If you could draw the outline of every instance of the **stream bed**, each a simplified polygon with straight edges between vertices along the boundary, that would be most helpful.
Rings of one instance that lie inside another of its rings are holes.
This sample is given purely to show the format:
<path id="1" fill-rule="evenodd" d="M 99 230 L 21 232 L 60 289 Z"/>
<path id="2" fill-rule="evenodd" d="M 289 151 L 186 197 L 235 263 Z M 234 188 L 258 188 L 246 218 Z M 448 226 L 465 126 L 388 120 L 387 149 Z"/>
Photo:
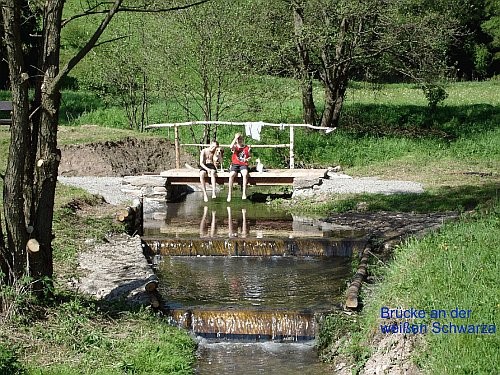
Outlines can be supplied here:
<path id="1" fill-rule="evenodd" d="M 267 204 L 235 199 L 229 204 L 220 198 L 204 203 L 200 193 L 192 193 L 184 202 L 168 204 L 145 214 L 143 239 L 155 253 L 155 268 L 160 281 L 160 292 L 165 300 L 173 321 L 196 335 L 199 345 L 196 373 L 201 375 L 222 374 L 328 374 L 328 366 L 318 360 L 314 344 L 322 317 L 342 303 L 343 295 L 352 273 L 352 257 L 366 245 L 367 234 L 332 223 L 324 223 L 314 218 L 293 216 L 273 209 Z"/>

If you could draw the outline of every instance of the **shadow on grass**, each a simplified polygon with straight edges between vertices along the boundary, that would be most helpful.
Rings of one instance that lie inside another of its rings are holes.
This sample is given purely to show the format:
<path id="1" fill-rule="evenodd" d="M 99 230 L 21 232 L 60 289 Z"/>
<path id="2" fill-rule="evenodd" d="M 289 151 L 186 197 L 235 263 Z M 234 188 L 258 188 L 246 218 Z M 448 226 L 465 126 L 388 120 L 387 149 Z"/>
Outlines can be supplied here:
<path id="1" fill-rule="evenodd" d="M 420 193 L 422 194 L 396 194 L 392 195 L 374 194 L 364 194 L 336 202 L 332 208 L 333 211 L 339 211 L 354 210 L 360 202 L 366 202 L 368 211 L 387 211 L 424 213 L 454 211 L 462 212 L 474 209 L 481 205 L 487 205 L 498 198 L 500 194 L 500 185 L 497 183 L 491 183 L 481 186 L 444 187 L 435 191 Z"/>
<path id="2" fill-rule="evenodd" d="M 487 104 L 479 104 L 463 106 L 448 106 L 438 107 L 433 113 L 427 107 L 414 105 L 354 104 L 346 107 L 343 113 L 340 128 L 352 133 L 362 135 L 387 136 L 408 136 L 421 138 L 426 137 L 440 138 L 449 140 L 473 135 L 493 130 L 500 127 L 500 107 Z"/>
<path id="3" fill-rule="evenodd" d="M 59 118 L 61 124 L 66 125 L 70 123 L 82 115 L 93 111 L 97 109 L 101 109 L 105 108 L 105 104 L 95 93 L 84 91 L 63 91 Z"/>

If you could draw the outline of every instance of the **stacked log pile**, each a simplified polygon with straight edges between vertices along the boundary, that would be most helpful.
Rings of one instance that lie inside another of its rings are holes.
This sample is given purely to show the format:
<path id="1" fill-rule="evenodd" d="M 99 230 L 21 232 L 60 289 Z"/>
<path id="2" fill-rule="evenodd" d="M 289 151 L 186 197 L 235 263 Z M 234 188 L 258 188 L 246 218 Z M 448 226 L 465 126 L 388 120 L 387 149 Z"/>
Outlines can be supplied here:
<path id="1" fill-rule="evenodd" d="M 124 224 L 126 229 L 127 233 L 131 235 L 143 235 L 143 199 L 135 199 L 132 204 L 124 209 L 117 212 L 116 217 L 117 221 Z"/>

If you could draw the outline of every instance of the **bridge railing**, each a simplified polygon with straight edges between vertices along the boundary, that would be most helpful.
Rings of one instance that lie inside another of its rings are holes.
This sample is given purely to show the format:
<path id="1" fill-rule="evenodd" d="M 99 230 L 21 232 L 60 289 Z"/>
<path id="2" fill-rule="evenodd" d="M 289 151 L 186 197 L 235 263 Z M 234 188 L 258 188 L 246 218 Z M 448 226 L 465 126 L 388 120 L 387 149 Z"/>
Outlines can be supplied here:
<path id="1" fill-rule="evenodd" d="M 328 128 L 306 124 L 299 124 L 269 123 L 260 121 L 256 122 L 245 122 L 223 121 L 189 121 L 191 122 L 172 123 L 152 124 L 145 127 L 145 129 L 166 128 L 174 128 L 174 140 L 175 150 L 176 168 L 180 169 L 180 146 L 194 146 L 207 147 L 207 144 L 180 143 L 178 128 L 183 126 L 204 125 L 224 125 L 251 126 L 258 125 L 263 126 L 278 127 L 284 129 L 289 127 L 289 144 L 252 145 L 252 148 L 289 148 L 289 157 L 290 163 L 289 168 L 294 170 L 294 129 L 297 127 L 302 127 L 316 130 L 325 131 L 326 134 L 333 132 L 336 128 Z M 220 145 L 224 147 L 229 147 L 229 145 Z"/>

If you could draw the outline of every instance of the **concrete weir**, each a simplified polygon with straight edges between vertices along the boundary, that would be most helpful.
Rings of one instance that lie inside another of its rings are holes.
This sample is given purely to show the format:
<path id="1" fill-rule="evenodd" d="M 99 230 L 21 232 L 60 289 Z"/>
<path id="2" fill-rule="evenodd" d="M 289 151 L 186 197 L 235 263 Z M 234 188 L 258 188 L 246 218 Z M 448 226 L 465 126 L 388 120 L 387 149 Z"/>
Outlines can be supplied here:
<path id="1" fill-rule="evenodd" d="M 346 227 L 273 211 L 268 205 L 246 201 L 229 206 L 224 200 L 215 200 L 207 204 L 195 194 L 182 203 L 167 203 L 163 212 L 156 211 L 147 215 L 142 238 L 146 253 L 150 256 L 159 280 L 158 290 L 165 304 L 163 308 L 175 323 L 201 337 L 208 339 L 254 342 L 274 341 L 285 342 L 309 341 L 315 338 L 323 315 L 341 305 L 347 281 L 352 275 L 351 258 L 363 250 L 368 240 L 365 232 Z"/>
<path id="2" fill-rule="evenodd" d="M 173 321 L 179 325 L 193 332 L 197 335 L 206 338 L 228 339 L 248 341 L 266 341 L 270 340 L 289 341 L 302 341 L 314 339 L 317 329 L 317 315 L 311 312 L 305 311 L 261 310 L 242 310 L 198 308 L 194 308 L 187 310 L 174 308 L 170 310 Z"/>
<path id="3" fill-rule="evenodd" d="M 166 256 L 298 256 L 321 257 L 347 257 L 352 256 L 353 250 L 365 243 L 365 240 L 350 240 L 348 241 L 324 239 L 316 239 L 313 241 L 310 239 L 248 239 L 234 238 L 232 239 L 214 238 L 201 241 L 198 239 L 183 239 L 179 238 L 171 239 L 158 239 L 143 237 L 143 241 L 148 245 L 155 254 Z"/>

